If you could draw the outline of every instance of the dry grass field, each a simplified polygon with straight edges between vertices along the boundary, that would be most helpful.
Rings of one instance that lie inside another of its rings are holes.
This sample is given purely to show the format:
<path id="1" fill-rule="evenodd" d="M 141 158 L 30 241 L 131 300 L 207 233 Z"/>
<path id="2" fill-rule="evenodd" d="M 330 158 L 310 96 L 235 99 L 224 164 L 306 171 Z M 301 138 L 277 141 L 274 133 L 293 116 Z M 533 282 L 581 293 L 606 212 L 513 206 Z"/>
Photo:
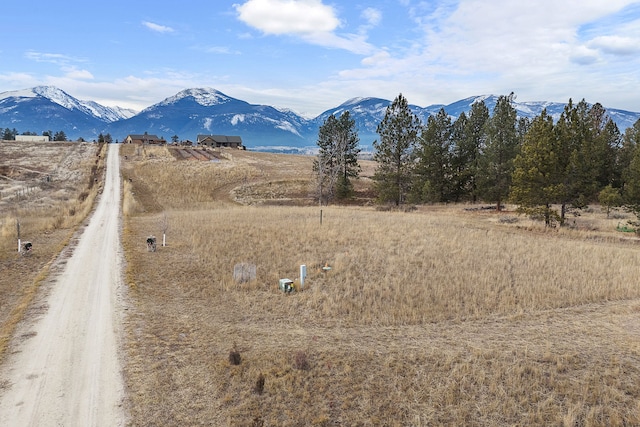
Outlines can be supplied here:
<path id="1" fill-rule="evenodd" d="M 73 234 L 91 211 L 95 198 L 102 185 L 102 146 L 95 144 L 50 142 L 44 143 L 14 142 L 2 141 L 0 147 L 0 360 L 16 324 L 25 314 L 42 281 L 51 274 L 54 260 L 71 240 Z M 32 242 L 33 249 L 28 256 L 21 256 L 17 251 L 17 221 L 20 221 L 21 240 Z"/>
<path id="2" fill-rule="evenodd" d="M 638 281 L 640 243 L 636 237 L 614 231 L 624 214 L 608 220 L 598 207 L 578 217 L 565 229 L 549 229 L 509 212 L 497 214 L 463 205 L 422 207 L 405 212 L 378 209 L 366 202 L 373 165 L 366 162 L 354 206 L 332 206 L 319 208 L 312 198 L 310 157 L 222 150 L 205 159 L 195 155 L 187 156 L 166 147 L 122 146 L 124 237 L 129 303 L 126 327 L 126 377 L 132 425 L 328 426 L 529 425 L 587 426 L 640 425 L 640 287 Z M 304 289 L 288 295 L 279 292 L 278 278 L 297 279 L 300 263 L 309 267 Z M 238 284 L 233 280 L 234 265 L 244 262 L 256 265 L 256 280 Z M 152 233 L 161 243 L 163 223 L 167 225 L 167 246 L 147 253 L 145 239 Z"/>

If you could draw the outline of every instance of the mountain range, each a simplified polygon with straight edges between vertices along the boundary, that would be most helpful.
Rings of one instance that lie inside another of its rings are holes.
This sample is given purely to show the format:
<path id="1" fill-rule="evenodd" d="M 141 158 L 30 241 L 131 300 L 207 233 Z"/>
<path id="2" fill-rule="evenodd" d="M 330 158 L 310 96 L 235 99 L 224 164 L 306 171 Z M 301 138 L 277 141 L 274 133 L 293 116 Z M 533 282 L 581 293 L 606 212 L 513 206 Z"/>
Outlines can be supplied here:
<path id="1" fill-rule="evenodd" d="M 155 134 L 169 140 L 176 134 L 180 140 L 196 140 L 197 134 L 241 135 L 244 145 L 249 149 L 269 151 L 294 151 L 315 146 L 318 130 L 329 115 L 341 113 L 348 110 L 355 121 L 362 147 L 365 151 L 371 149 L 372 142 L 378 138 L 376 128 L 391 101 L 379 98 L 354 98 L 311 119 L 302 116 L 290 110 L 264 105 L 258 105 L 230 97 L 212 88 L 196 88 L 184 90 L 139 112 L 128 109 L 108 107 L 92 101 L 81 101 L 58 88 L 50 86 L 38 86 L 30 89 L 0 93 L 0 128 L 16 129 L 20 133 L 30 131 L 40 134 L 45 131 L 63 131 L 69 139 L 96 140 L 99 134 L 110 134 L 114 140 L 123 140 L 128 134 Z M 442 108 L 455 120 L 462 112 L 468 113 L 475 102 L 483 101 L 492 112 L 498 98 L 495 94 L 469 97 L 447 105 L 439 104 L 424 107 L 409 105 L 413 112 L 425 123 L 430 115 L 435 114 Z M 565 103 L 553 102 L 513 102 L 519 116 L 534 118 L 546 107 L 548 114 L 557 119 L 565 108 Z M 604 107 L 623 133 L 640 118 L 640 113 Z"/>

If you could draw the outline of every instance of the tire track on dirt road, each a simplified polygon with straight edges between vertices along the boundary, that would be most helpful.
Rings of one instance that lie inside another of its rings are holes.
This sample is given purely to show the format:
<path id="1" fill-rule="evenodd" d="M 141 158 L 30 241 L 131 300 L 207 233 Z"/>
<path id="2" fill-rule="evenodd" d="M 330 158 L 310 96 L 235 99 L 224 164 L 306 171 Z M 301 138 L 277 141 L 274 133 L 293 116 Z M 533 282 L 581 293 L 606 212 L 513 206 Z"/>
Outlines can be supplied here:
<path id="1" fill-rule="evenodd" d="M 53 284 L 45 303 L 48 308 L 44 314 L 34 321 L 26 321 L 19 327 L 11 346 L 11 352 L 0 372 L 0 426 L 119 426 L 125 424 L 124 391 L 121 365 L 118 352 L 121 323 L 118 293 L 124 289 L 121 278 L 120 211 L 119 145 L 111 144 L 108 153 L 106 178 L 104 190 L 96 209 L 63 271 Z"/>

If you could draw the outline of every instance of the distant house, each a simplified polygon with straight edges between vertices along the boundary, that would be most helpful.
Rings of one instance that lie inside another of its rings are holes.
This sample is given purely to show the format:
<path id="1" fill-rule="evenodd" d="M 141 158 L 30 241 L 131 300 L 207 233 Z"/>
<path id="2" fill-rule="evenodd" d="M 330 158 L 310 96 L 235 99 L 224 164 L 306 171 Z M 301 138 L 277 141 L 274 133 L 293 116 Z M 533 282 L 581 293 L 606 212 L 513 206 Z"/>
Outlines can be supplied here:
<path id="1" fill-rule="evenodd" d="M 29 142 L 47 142 L 50 140 L 49 136 L 26 135 L 16 135 L 15 138 L 16 141 Z"/>
<path id="2" fill-rule="evenodd" d="M 123 141 L 123 143 L 138 144 L 166 144 L 167 141 L 163 138 L 150 134 L 142 134 L 140 135 L 128 135 Z"/>
<path id="3" fill-rule="evenodd" d="M 211 135 L 210 135 L 197 135 L 197 146 L 206 146 L 215 148 L 226 147 L 239 149 L 243 149 L 242 140 L 240 136 Z"/>

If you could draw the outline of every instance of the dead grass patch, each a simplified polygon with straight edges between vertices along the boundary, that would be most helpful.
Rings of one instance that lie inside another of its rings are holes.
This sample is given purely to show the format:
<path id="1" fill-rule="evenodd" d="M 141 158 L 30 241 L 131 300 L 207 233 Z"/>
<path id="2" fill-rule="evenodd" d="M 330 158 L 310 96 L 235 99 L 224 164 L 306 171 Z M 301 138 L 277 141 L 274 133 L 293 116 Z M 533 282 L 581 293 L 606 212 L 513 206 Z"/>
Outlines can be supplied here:
<path id="1" fill-rule="evenodd" d="M 127 381 L 131 396 L 132 422 L 136 425 L 585 425 L 634 425 L 640 423 L 640 369 L 637 364 L 640 356 L 640 290 L 636 285 L 640 247 L 635 239 L 621 240 L 612 221 L 598 211 L 576 219 L 576 224 L 588 221 L 589 227 L 549 230 L 525 218 L 503 223 L 500 218 L 514 213 L 466 212 L 463 206 L 420 206 L 410 212 L 382 211 L 364 207 L 324 207 L 321 226 L 318 207 L 239 206 L 229 194 L 245 185 L 257 190 L 272 182 L 304 180 L 310 158 L 285 157 L 286 168 L 276 167 L 280 158 L 258 153 L 234 153 L 226 162 L 183 162 L 157 148 L 127 158 L 129 176 L 146 183 L 128 195 L 146 207 L 155 201 L 163 212 L 134 210 L 125 220 L 124 241 L 132 302 L 127 328 Z M 144 243 L 147 234 L 158 234 L 159 218 L 165 213 L 171 226 L 167 246 L 149 254 Z M 279 278 L 297 279 L 299 264 L 309 267 L 304 291 L 286 295 L 277 290 Z M 245 262 L 256 265 L 256 280 L 238 284 L 233 279 L 234 265 Z M 229 364 L 230 342 L 242 354 L 240 365 Z"/>
<path id="2" fill-rule="evenodd" d="M 49 275 L 53 260 L 69 241 L 74 232 L 90 212 L 101 186 L 105 152 L 100 145 L 76 143 L 22 143 L 3 142 L 0 146 L 0 174 L 7 174 L 0 182 L 0 263 L 3 269 L 0 278 L 0 360 L 17 323 L 24 317 L 37 292 L 39 286 Z M 27 258 L 17 253 L 17 220 L 19 220 L 22 241 L 32 241 L 34 249 Z"/>

